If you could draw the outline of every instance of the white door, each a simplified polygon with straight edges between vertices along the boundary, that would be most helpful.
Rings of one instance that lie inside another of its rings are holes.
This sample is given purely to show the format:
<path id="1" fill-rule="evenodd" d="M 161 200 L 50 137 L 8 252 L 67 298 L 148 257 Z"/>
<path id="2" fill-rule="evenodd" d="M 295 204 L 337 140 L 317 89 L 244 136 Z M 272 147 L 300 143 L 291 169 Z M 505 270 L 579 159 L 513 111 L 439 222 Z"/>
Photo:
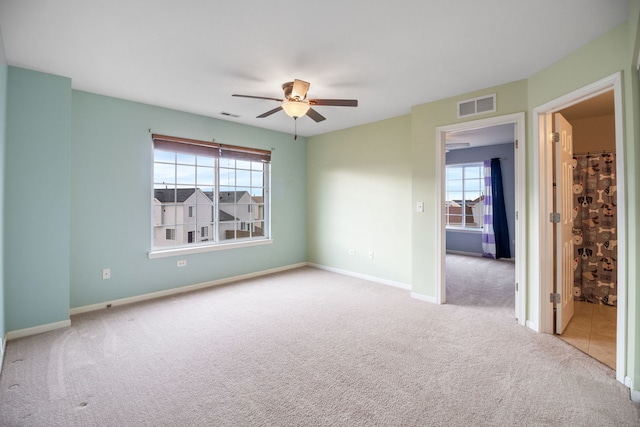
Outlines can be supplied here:
<path id="1" fill-rule="evenodd" d="M 556 303 L 556 333 L 561 335 L 574 314 L 573 279 L 573 270 L 572 266 L 573 252 L 573 169 L 572 126 L 561 114 L 557 113 L 554 116 L 554 132 L 559 135 L 559 140 L 555 144 L 555 211 L 560 214 L 560 221 L 556 226 L 556 257 L 555 292 L 560 294 L 560 303 Z"/>

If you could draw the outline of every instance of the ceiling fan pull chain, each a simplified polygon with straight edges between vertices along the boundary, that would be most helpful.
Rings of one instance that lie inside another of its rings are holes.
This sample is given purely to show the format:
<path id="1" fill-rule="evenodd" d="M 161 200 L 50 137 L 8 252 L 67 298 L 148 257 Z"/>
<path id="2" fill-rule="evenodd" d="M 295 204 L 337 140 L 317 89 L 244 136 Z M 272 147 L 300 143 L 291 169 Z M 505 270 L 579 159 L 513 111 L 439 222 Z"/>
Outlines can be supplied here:
<path id="1" fill-rule="evenodd" d="M 294 140 L 297 140 L 297 117 L 294 117 Z"/>

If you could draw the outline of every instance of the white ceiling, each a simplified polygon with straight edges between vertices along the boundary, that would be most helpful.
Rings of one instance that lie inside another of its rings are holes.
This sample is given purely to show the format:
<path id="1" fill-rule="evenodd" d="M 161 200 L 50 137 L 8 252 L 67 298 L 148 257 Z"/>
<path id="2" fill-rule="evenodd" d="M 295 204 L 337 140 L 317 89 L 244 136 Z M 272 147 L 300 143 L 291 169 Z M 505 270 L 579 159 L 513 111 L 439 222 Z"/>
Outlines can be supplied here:
<path id="1" fill-rule="evenodd" d="M 515 124 L 507 124 L 497 125 L 469 130 L 454 132 L 448 132 L 446 136 L 447 149 L 458 149 L 471 148 L 490 145 L 504 144 L 509 143 L 514 143 L 515 139 Z"/>
<path id="2" fill-rule="evenodd" d="M 274 101 L 230 97 L 234 93 L 282 98 L 281 84 L 297 78 L 311 82 L 309 97 L 359 99 L 359 107 L 315 107 L 328 120 L 316 123 L 306 116 L 298 120 L 298 133 L 306 137 L 410 113 L 412 106 L 529 77 L 626 20 L 629 0 L 455 0 L 418 0 L 412 1 L 328 0 L 321 2 L 294 0 L 197 1 L 137 0 L 84 1 L 80 0 L 0 0 L 0 23 L 8 64 L 72 78 L 72 88 L 185 111 L 292 134 L 294 121 L 282 112 L 260 120 L 254 117 L 279 105 Z M 238 118 L 223 116 L 221 112 L 237 114 Z"/>

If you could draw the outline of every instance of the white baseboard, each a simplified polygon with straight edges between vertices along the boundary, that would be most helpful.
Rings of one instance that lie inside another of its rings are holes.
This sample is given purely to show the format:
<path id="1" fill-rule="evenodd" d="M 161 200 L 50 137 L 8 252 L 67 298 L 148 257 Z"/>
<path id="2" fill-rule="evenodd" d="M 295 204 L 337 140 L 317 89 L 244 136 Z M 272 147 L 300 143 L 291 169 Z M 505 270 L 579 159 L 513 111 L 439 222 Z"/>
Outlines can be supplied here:
<path id="1" fill-rule="evenodd" d="M 71 324 L 71 320 L 66 320 L 62 321 L 56 322 L 51 323 L 23 329 L 12 331 L 7 332 L 6 337 L 7 341 L 19 338 L 35 335 L 46 332 L 52 331 L 58 329 L 69 327 Z"/>
<path id="2" fill-rule="evenodd" d="M 435 304 L 439 304 L 436 298 L 431 296 L 426 295 L 417 293 L 415 292 L 411 292 L 410 296 L 415 299 Z"/>
<path id="3" fill-rule="evenodd" d="M 525 323 L 526 327 L 536 332 L 540 332 L 538 328 L 538 327 L 537 323 L 527 320 Z"/>
<path id="4" fill-rule="evenodd" d="M 640 403 L 640 390 L 634 390 L 634 383 L 632 378 L 628 376 L 626 376 L 624 380 L 624 384 L 630 389 L 630 397 L 633 402 Z"/>
<path id="5" fill-rule="evenodd" d="M 478 257 L 482 257 L 482 253 L 470 252 L 454 250 L 446 250 L 446 253 L 449 254 L 458 255 L 471 256 Z"/>
<path id="6" fill-rule="evenodd" d="M 129 304 L 148 300 L 202 289 L 215 286 L 270 274 L 302 267 L 308 264 L 304 263 L 294 264 L 262 271 L 235 276 L 176 288 L 140 295 L 93 304 L 70 309 L 70 315 L 74 315 L 97 310 L 104 309 L 109 305 L 112 307 L 116 306 Z"/>
<path id="7" fill-rule="evenodd" d="M 1 375 L 3 364 L 4 366 L 4 357 L 6 345 L 7 338 L 5 333 L 0 342 L 0 373 Z"/>
<path id="8" fill-rule="evenodd" d="M 407 290 L 411 290 L 411 285 L 403 283 L 366 275 L 349 271 L 326 266 L 313 263 L 306 263 L 307 266 L 336 273 L 348 276 L 354 277 L 373 282 L 395 287 Z"/>

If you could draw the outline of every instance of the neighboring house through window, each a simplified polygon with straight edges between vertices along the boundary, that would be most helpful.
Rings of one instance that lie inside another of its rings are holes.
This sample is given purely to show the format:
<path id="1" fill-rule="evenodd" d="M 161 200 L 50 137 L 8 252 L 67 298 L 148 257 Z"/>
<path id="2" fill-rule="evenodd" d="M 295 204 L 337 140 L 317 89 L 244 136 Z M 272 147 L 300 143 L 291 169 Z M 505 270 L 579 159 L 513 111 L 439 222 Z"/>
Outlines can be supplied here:
<path id="1" fill-rule="evenodd" d="M 265 216 L 265 207 L 268 203 L 270 151 L 231 146 L 159 135 L 153 135 L 154 148 L 153 219 L 153 249 L 166 249 L 196 245 L 214 245 L 236 241 L 265 239 L 269 237 L 269 218 Z"/>
<path id="2" fill-rule="evenodd" d="M 484 207 L 484 198 L 483 194 L 484 186 L 484 167 L 482 162 L 465 164 L 451 165 L 446 165 L 446 189 L 445 214 L 446 226 L 449 228 L 459 228 L 480 229 L 483 227 Z"/>

